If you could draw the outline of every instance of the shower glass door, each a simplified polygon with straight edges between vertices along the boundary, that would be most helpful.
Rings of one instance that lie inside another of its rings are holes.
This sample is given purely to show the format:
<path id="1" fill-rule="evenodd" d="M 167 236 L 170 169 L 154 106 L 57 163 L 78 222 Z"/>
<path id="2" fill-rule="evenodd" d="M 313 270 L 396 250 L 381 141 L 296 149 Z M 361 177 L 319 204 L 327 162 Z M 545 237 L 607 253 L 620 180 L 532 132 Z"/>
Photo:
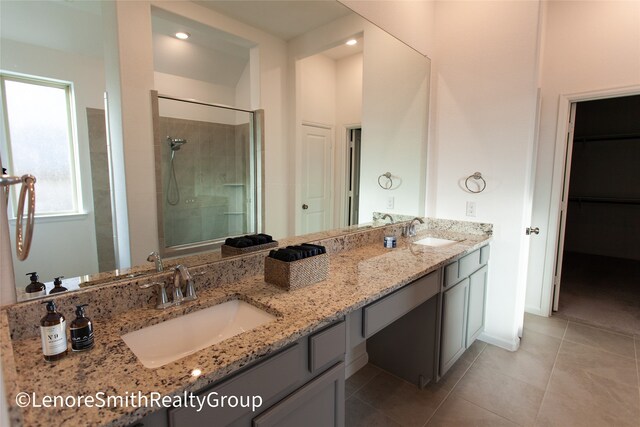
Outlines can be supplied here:
<path id="1" fill-rule="evenodd" d="M 159 225 L 160 242 L 167 256 L 219 247 L 227 237 L 259 232 L 257 195 L 259 167 L 257 160 L 258 145 L 255 137 L 256 125 L 256 112 L 159 95 L 156 136 L 156 175 L 158 190 Z"/>

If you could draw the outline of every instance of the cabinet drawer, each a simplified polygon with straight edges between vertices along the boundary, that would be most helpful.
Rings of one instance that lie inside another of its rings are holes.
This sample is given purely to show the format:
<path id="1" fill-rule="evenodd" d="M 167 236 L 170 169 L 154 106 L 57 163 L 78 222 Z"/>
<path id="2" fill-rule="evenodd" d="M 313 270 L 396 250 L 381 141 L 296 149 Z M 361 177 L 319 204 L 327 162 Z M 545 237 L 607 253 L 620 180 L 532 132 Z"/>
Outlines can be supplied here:
<path id="1" fill-rule="evenodd" d="M 480 259 L 480 251 L 479 249 L 466 255 L 459 260 L 459 269 L 458 274 L 461 279 L 467 277 L 481 266 Z"/>
<path id="2" fill-rule="evenodd" d="M 439 292 L 440 284 L 439 270 L 421 278 L 368 306 L 363 309 L 363 334 L 366 339 L 421 304 Z"/>
<path id="3" fill-rule="evenodd" d="M 295 392 L 253 420 L 252 427 L 296 427 L 300 426 L 315 427 L 344 427 L 344 407 L 345 403 L 344 392 L 344 363 L 341 362 Z"/>
<path id="4" fill-rule="evenodd" d="M 346 351 L 346 321 L 341 321 L 313 335 L 309 338 L 309 371 L 315 373 L 326 365 L 343 357 Z"/>
<path id="5" fill-rule="evenodd" d="M 483 265 L 487 264 L 488 261 L 490 256 L 490 246 L 488 245 L 481 248 L 480 249 L 480 264 Z"/>
<path id="6" fill-rule="evenodd" d="M 459 270 L 459 266 L 458 261 L 455 261 L 450 264 L 444 267 L 444 287 L 446 288 L 459 282 L 459 276 L 458 274 Z"/>
<path id="7" fill-rule="evenodd" d="M 304 377 L 303 366 L 301 370 L 301 361 L 304 361 L 303 346 L 297 343 L 287 349 L 232 378 L 207 390 L 201 391 L 197 395 L 205 396 L 211 393 L 218 393 L 217 398 L 224 396 L 261 396 L 265 403 L 278 394 L 288 389 L 292 389 Z M 233 408 L 229 406 L 219 407 L 205 405 L 199 413 L 196 408 L 180 408 L 169 412 L 170 426 L 187 426 L 210 425 L 212 419 L 219 425 L 228 425 L 252 409 L 239 406 Z"/>

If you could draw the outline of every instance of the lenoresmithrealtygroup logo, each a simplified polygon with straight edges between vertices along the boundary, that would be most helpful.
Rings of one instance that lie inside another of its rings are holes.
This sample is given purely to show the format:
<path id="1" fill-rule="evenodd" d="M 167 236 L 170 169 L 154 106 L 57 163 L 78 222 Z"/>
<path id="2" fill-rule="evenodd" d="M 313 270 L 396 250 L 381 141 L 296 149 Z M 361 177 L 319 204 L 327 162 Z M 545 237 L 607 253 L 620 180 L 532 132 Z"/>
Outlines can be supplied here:
<path id="1" fill-rule="evenodd" d="M 102 391 L 91 395 L 48 395 L 40 396 L 33 392 L 19 392 L 15 398 L 16 405 L 20 407 L 47 408 L 77 408 L 84 407 L 107 408 L 124 407 L 137 408 L 142 407 L 165 408 L 191 408 L 199 412 L 204 408 L 250 408 L 254 412 L 262 406 L 263 400 L 261 396 L 255 395 L 238 396 L 234 395 L 222 395 L 216 392 L 200 395 L 195 395 L 188 392 L 171 396 L 165 396 L 158 392 L 151 392 L 146 394 L 139 391 L 135 392 L 127 392 L 123 395 L 112 395 Z"/>

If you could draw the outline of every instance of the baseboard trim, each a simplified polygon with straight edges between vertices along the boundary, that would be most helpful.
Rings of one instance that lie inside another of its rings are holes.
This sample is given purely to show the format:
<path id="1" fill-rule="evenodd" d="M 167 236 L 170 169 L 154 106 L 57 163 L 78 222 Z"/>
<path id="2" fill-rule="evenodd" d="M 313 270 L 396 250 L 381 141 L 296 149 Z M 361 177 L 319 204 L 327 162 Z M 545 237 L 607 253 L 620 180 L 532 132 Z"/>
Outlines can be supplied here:
<path id="1" fill-rule="evenodd" d="M 500 347 L 509 351 L 517 351 L 519 347 L 520 343 L 520 339 L 517 337 L 510 341 L 487 334 L 484 332 L 478 336 L 478 339 L 484 342 Z"/>
<path id="2" fill-rule="evenodd" d="M 368 363 L 368 354 L 369 353 L 365 352 L 360 355 L 349 362 L 348 363 L 345 368 L 345 378 L 348 378 L 362 368 Z"/>

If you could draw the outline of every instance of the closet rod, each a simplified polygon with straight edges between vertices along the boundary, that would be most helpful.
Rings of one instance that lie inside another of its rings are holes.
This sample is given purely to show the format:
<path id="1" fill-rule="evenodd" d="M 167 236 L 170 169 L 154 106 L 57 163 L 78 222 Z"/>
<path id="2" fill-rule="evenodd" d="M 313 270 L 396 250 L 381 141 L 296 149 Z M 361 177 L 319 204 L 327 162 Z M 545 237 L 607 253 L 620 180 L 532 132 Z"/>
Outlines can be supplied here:
<path id="1" fill-rule="evenodd" d="M 569 202 L 590 203 L 602 203 L 611 204 L 634 205 L 640 205 L 640 199 L 630 198 L 613 198 L 591 197 L 569 197 Z"/>
<path id="2" fill-rule="evenodd" d="M 574 142 L 604 141 L 609 140 L 627 140 L 640 139 L 640 133 L 634 133 L 630 134 L 609 134 L 586 136 L 574 136 Z"/>

